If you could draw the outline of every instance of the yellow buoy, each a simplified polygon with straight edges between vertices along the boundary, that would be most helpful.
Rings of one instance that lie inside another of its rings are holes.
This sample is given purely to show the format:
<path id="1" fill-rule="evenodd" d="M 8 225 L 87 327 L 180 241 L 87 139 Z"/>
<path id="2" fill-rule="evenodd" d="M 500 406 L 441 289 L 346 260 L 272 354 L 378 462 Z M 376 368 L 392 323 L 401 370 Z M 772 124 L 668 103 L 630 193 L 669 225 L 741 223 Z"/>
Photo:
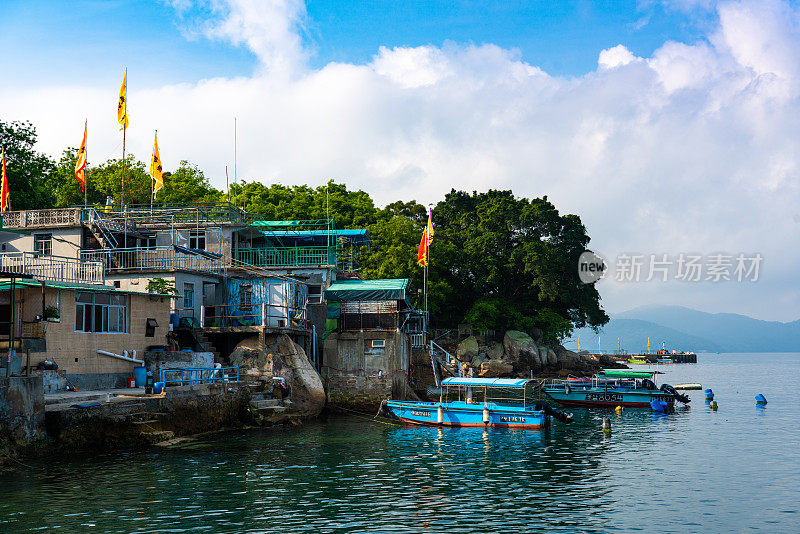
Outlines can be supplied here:
<path id="1" fill-rule="evenodd" d="M 623 410 L 623 407 L 621 406 L 617 406 L 615 409 L 615 410 L 617 414 L 621 414 Z"/>

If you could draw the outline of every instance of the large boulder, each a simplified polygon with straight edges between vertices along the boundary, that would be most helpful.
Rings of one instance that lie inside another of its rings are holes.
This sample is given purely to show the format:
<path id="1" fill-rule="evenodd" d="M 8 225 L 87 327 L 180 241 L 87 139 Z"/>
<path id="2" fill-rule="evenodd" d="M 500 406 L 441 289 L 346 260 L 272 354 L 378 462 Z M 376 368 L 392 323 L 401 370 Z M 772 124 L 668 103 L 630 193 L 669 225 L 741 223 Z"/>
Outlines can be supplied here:
<path id="1" fill-rule="evenodd" d="M 487 347 L 486 354 L 487 358 L 492 359 L 503 359 L 505 355 L 503 344 L 497 342 L 493 342 Z"/>
<path id="2" fill-rule="evenodd" d="M 547 352 L 547 364 L 550 365 L 557 365 L 558 361 L 557 355 L 553 349 L 548 347 Z"/>
<path id="3" fill-rule="evenodd" d="M 458 344 L 456 352 L 456 357 L 462 362 L 467 363 L 471 363 L 475 357 L 479 352 L 479 345 L 476 336 L 469 336 Z"/>
<path id="4" fill-rule="evenodd" d="M 240 374 L 245 381 L 268 381 L 273 377 L 282 377 L 290 387 L 291 410 L 295 415 L 312 416 L 319 414 L 325 403 L 326 397 L 320 377 L 309 361 L 302 347 L 295 343 L 286 335 L 271 335 L 266 337 L 263 350 L 256 335 L 239 342 L 230 357 L 231 364 L 240 366 Z"/>
<path id="5" fill-rule="evenodd" d="M 506 357 L 511 360 L 530 367 L 535 370 L 541 368 L 543 364 L 538 347 L 531 337 L 527 334 L 520 331 L 510 330 L 505 333 L 503 343 Z"/>
<path id="6" fill-rule="evenodd" d="M 493 360 L 495 359 L 482 362 L 479 372 L 479 376 L 489 378 L 494 378 L 511 375 L 514 368 L 513 362 L 505 360 Z"/>

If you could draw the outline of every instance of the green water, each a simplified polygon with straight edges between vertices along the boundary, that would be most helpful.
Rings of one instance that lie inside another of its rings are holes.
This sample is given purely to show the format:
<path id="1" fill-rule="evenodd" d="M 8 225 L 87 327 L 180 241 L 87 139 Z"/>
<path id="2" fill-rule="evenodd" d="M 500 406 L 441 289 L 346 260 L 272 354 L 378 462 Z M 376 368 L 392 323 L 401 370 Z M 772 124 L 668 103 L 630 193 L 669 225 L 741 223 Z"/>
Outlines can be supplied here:
<path id="1" fill-rule="evenodd" d="M 745 532 L 800 532 L 800 394 L 795 383 L 800 374 L 800 355 L 700 355 L 700 364 L 665 366 L 662 380 L 673 383 L 695 381 L 715 390 L 720 411 L 710 412 L 699 391 L 691 392 L 692 407 L 664 417 L 642 410 L 626 410 L 620 417 L 609 411 L 574 410 L 576 422 L 567 427 L 558 423 L 548 432 L 393 427 L 357 417 L 335 418 L 298 427 L 222 433 L 179 449 L 106 454 L 28 461 L 30 467 L 0 476 L 0 532 L 512 532 Z M 605 437 L 599 429 L 604 416 L 612 417 L 613 433 Z M 757 408 L 753 397 L 762 392 L 770 402 L 766 408 Z"/>

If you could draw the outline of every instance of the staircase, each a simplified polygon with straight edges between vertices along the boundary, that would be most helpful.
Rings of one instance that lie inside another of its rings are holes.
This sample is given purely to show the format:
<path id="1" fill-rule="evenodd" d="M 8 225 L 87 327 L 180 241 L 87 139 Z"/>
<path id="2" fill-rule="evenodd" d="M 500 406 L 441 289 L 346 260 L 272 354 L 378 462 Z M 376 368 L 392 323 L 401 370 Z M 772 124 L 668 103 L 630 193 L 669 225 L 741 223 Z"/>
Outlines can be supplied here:
<path id="1" fill-rule="evenodd" d="M 209 340 L 207 336 L 202 329 L 196 328 L 191 330 L 194 337 L 201 349 L 205 352 L 211 352 L 214 356 L 214 362 L 220 362 L 221 354 L 213 343 Z"/>
<path id="2" fill-rule="evenodd" d="M 455 357 L 435 342 L 430 341 L 429 352 L 431 358 L 431 362 L 434 374 L 435 384 L 438 388 L 441 384 L 440 369 L 443 369 L 453 376 L 463 377 L 463 372 L 460 366 L 452 367 L 449 362 L 452 360 L 456 360 Z"/>

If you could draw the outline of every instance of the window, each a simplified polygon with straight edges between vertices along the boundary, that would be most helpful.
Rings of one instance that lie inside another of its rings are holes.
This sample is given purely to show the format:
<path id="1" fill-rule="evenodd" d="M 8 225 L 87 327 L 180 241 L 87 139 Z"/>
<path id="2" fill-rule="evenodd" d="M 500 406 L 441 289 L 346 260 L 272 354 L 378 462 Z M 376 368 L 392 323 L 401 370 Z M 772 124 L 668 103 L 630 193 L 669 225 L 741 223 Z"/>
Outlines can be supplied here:
<path id="1" fill-rule="evenodd" d="M 239 289 L 239 309 L 246 311 L 252 310 L 252 299 L 253 293 L 251 285 L 242 285 Z"/>
<path id="2" fill-rule="evenodd" d="M 194 297 L 194 283 L 184 283 L 184 298 L 183 307 L 186 309 L 193 309 L 194 307 L 193 297 Z"/>
<path id="3" fill-rule="evenodd" d="M 76 297 L 75 330 L 81 332 L 96 332 L 123 333 L 127 332 L 127 319 L 126 315 L 127 303 L 127 295 L 122 295 L 107 293 L 95 293 L 77 292 Z"/>
<path id="4" fill-rule="evenodd" d="M 322 285 L 308 285 L 308 303 L 313 304 L 317 304 L 322 302 Z"/>
<path id="5" fill-rule="evenodd" d="M 34 234 L 34 252 L 45 255 L 52 255 L 52 233 L 42 233 L 40 234 Z"/>
<path id="6" fill-rule="evenodd" d="M 145 235 L 141 238 L 140 243 L 140 248 L 144 249 L 151 250 L 155 249 L 157 245 L 156 242 L 156 237 L 153 233 L 153 235 Z"/>
<path id="7" fill-rule="evenodd" d="M 205 231 L 191 231 L 189 241 L 189 248 L 196 249 L 205 250 L 206 246 L 206 235 Z"/>

